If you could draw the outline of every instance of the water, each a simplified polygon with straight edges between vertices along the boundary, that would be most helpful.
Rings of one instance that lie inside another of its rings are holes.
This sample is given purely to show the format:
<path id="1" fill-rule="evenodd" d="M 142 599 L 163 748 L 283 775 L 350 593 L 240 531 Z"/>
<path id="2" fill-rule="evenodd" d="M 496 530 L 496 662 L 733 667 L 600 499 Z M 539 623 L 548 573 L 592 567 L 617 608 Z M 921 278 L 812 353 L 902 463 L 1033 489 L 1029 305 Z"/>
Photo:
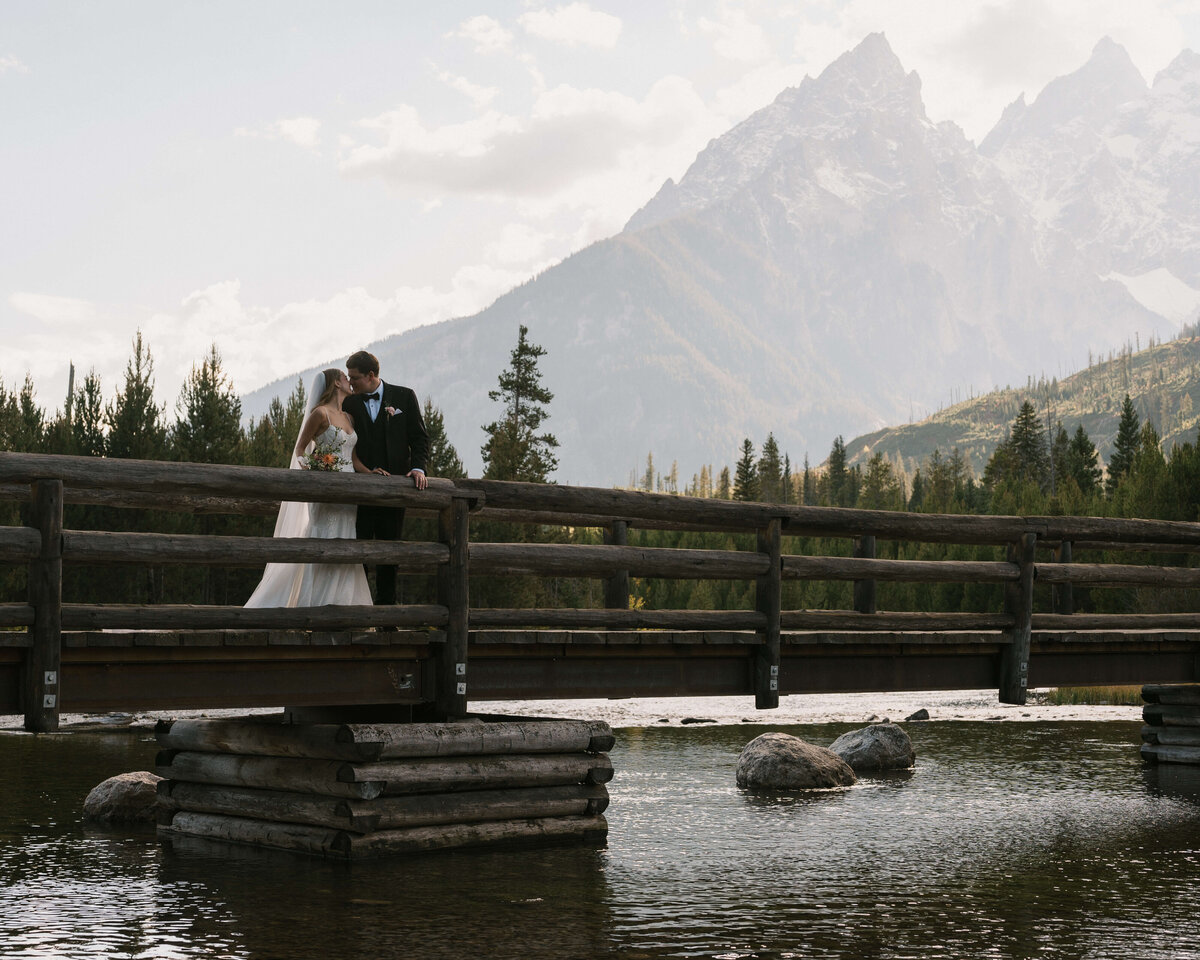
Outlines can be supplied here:
<path id="1" fill-rule="evenodd" d="M 1137 722 L 960 722 L 907 725 L 919 757 L 912 775 L 862 779 L 853 789 L 784 796 L 747 795 L 733 783 L 737 753 L 756 734 L 777 728 L 823 745 L 854 725 L 645 727 L 618 730 L 607 848 L 479 851 L 350 864 L 194 841 L 159 843 L 151 830 L 98 830 L 81 823 L 80 804 L 91 786 L 115 772 L 151 768 L 156 747 L 149 732 L 0 735 L 0 956 L 7 958 L 510 958 L 641 957 L 1132 958 L 1200 957 L 1200 774 L 1164 766 L 1165 784 L 1139 759 Z"/>

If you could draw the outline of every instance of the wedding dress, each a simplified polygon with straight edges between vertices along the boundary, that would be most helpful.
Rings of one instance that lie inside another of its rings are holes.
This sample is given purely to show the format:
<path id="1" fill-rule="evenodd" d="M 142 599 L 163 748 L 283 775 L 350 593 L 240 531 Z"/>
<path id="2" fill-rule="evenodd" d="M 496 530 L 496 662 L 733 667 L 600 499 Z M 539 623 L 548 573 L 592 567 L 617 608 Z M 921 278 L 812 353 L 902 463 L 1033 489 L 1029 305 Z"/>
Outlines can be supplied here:
<path id="1" fill-rule="evenodd" d="M 272 607 L 306 607 L 332 604 L 369 606 L 373 602 L 362 564 L 290 563 L 268 563 L 259 585 L 244 606 L 257 608 Z M 354 539 L 357 507 L 352 504 L 283 502 L 280 507 L 274 536 Z M 341 469 L 352 472 L 351 456 L 357 438 L 355 433 L 331 425 L 313 441 L 336 447 L 344 464 Z M 320 395 L 319 384 L 313 384 L 316 396 Z M 298 468 L 298 458 L 293 457 L 293 468 Z"/>

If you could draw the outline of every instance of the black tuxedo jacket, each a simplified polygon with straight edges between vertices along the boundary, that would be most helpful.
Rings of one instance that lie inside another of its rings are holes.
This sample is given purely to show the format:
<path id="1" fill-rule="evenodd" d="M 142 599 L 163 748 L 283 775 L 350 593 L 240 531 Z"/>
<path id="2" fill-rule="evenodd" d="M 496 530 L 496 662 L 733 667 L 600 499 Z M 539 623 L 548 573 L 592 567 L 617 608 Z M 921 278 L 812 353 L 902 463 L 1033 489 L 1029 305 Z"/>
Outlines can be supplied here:
<path id="1" fill-rule="evenodd" d="M 384 383 L 382 403 L 376 420 L 372 422 L 368 412 L 365 398 L 357 393 L 347 397 L 343 403 L 343 410 L 351 416 L 357 437 L 355 450 L 362 463 L 370 469 L 382 467 L 394 475 L 404 475 L 414 468 L 425 470 L 429 449 L 429 439 L 415 392 L 407 387 Z M 388 414 L 387 407 L 393 408 L 394 414 Z"/>

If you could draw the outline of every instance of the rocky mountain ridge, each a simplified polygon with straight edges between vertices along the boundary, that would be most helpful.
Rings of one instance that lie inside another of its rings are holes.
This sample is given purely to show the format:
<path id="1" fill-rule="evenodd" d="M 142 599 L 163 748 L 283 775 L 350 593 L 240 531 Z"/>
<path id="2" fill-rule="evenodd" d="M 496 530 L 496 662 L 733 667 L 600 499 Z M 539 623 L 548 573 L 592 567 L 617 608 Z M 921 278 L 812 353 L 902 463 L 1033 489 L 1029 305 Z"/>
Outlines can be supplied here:
<path id="1" fill-rule="evenodd" d="M 1190 156 L 1190 124 L 1200 96 L 1191 97 L 1194 57 L 1183 56 L 1148 89 L 1116 45 L 1103 41 L 1082 71 L 1054 82 L 1029 107 L 1017 101 L 978 150 L 953 123 L 933 123 L 924 111 L 917 74 L 906 72 L 882 35 L 876 34 L 706 146 L 677 185 L 669 180 L 618 235 L 591 245 L 502 297 L 481 313 L 412 330 L 372 345 L 385 370 L 441 407 L 449 434 L 472 474 L 480 472 L 481 425 L 495 418 L 488 396 L 522 325 L 548 352 L 541 362 L 544 384 L 555 393 L 548 426 L 560 440 L 560 483 L 623 484 L 651 452 L 660 464 L 678 460 L 684 473 L 735 460 L 743 436 L 759 442 L 771 431 L 795 462 L 822 459 L 833 439 L 926 415 L 951 389 L 977 394 L 1041 371 L 1060 379 L 1126 339 L 1172 336 L 1189 310 L 1191 233 L 1200 219 L 1141 222 L 1169 205 L 1153 198 L 1186 187 L 1178 166 L 1150 157 L 1150 143 L 1173 144 L 1179 156 Z M 295 383 L 291 377 L 247 396 L 246 411 L 254 415 Z M 1200 182 L 1180 209 L 1200 203 Z M 1139 121 L 1143 147 L 1126 140 Z"/>

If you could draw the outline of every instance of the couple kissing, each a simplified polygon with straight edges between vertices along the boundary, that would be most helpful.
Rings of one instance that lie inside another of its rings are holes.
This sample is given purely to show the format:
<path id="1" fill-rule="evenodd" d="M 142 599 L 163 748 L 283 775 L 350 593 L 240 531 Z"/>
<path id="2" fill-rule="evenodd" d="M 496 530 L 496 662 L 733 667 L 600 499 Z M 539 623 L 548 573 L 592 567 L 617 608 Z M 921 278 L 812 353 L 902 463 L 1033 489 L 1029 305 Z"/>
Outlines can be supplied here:
<path id="1" fill-rule="evenodd" d="M 291 457 L 291 469 L 309 469 L 309 457 L 318 449 L 335 464 L 335 469 L 411 480 L 418 490 L 428 486 L 424 472 L 430 444 L 416 395 L 410 388 L 383 382 L 376 356 L 361 350 L 347 358 L 347 373 L 333 367 L 317 373 L 309 392 L 307 408 Z M 354 564 L 270 563 L 246 606 L 261 608 L 372 604 L 365 567 Z M 364 540 L 400 540 L 404 515 L 403 508 L 348 504 L 283 502 L 280 506 L 274 537 L 353 538 Z M 375 604 L 396 603 L 396 566 L 377 565 Z"/>

